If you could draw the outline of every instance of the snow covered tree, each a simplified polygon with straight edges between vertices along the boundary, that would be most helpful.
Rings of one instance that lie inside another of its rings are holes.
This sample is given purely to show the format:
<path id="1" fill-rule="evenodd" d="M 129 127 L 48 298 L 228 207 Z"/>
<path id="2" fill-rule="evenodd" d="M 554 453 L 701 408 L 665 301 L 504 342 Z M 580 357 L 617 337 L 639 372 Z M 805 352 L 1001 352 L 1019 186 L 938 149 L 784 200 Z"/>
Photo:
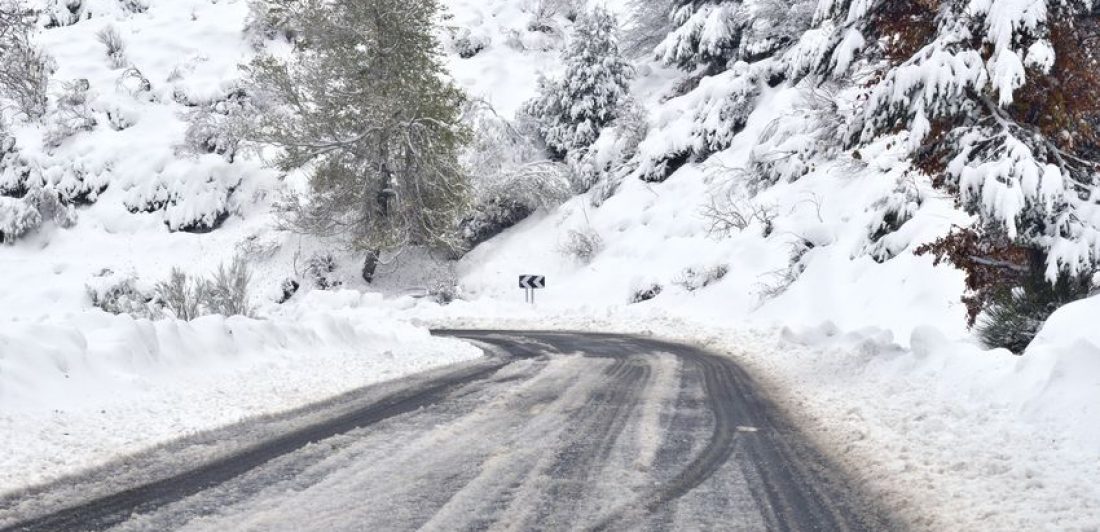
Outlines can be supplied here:
<path id="1" fill-rule="evenodd" d="M 1023 2 L 1000 0 L 891 1 L 825 0 L 818 8 L 815 32 L 808 32 L 785 58 L 791 76 L 846 76 L 858 62 L 877 71 L 868 84 L 863 108 L 847 137 L 851 145 L 907 130 L 914 163 L 941 189 L 956 195 L 961 206 L 976 216 L 977 222 L 922 249 L 967 271 L 969 292 L 965 298 L 974 321 L 983 309 L 996 309 L 1002 319 L 1006 309 L 1040 308 L 1031 304 L 1039 291 L 1026 286 L 1037 270 L 1049 283 L 1074 287 L 1100 263 L 1100 236 L 1093 199 L 1100 193 L 1100 119 L 1100 97 L 1094 88 L 1100 80 L 1098 39 L 1100 30 L 1092 2 L 1073 0 L 1042 0 Z M 1085 295 L 1087 289 L 1059 293 L 1058 304 L 1067 302 L 1067 294 Z M 1027 293 L 1004 297 L 1005 287 L 1022 287 Z"/>
<path id="2" fill-rule="evenodd" d="M 454 249 L 461 244 L 456 229 L 468 202 L 467 178 L 457 158 L 469 134 L 460 123 L 460 109 L 465 97 L 448 79 L 434 32 L 439 6 L 435 0 L 278 0 L 279 7 L 301 26 L 293 54 L 287 61 L 263 55 L 250 65 L 251 93 L 260 112 L 250 139 L 282 149 L 278 164 L 285 170 L 306 167 L 311 173 L 310 194 L 289 204 L 289 220 L 295 228 L 318 235 L 343 239 L 352 248 L 366 253 L 363 276 L 370 282 L 380 253 L 418 245 Z"/>
<path id="3" fill-rule="evenodd" d="M 577 156 L 596 141 L 602 129 L 616 119 L 629 92 L 628 84 L 633 74 L 633 67 L 622 57 L 619 47 L 616 18 L 606 10 L 597 8 L 579 19 L 572 39 L 562 58 L 566 66 L 564 76 L 559 80 L 540 80 L 540 95 L 526 105 L 526 112 L 538 121 L 540 133 L 553 155 L 560 160 L 569 155 Z"/>
<path id="4" fill-rule="evenodd" d="M 701 70 L 704 74 L 714 74 L 725 70 L 737 61 L 753 62 L 770 56 L 786 47 L 808 26 L 813 8 L 811 2 L 800 0 L 673 0 L 668 17 L 673 28 L 655 49 L 655 54 L 663 63 L 691 71 Z"/>

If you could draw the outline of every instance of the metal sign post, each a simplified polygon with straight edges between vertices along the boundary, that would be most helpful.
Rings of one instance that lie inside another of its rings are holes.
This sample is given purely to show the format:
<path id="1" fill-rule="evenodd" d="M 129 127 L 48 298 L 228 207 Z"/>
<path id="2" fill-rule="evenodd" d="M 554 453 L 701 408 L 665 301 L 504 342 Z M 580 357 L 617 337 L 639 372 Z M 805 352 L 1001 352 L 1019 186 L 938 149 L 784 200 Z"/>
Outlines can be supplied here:
<path id="1" fill-rule="evenodd" d="M 519 287 L 525 290 L 525 302 L 533 305 L 535 301 L 535 289 L 545 289 L 545 277 L 537 275 L 519 275 Z"/>

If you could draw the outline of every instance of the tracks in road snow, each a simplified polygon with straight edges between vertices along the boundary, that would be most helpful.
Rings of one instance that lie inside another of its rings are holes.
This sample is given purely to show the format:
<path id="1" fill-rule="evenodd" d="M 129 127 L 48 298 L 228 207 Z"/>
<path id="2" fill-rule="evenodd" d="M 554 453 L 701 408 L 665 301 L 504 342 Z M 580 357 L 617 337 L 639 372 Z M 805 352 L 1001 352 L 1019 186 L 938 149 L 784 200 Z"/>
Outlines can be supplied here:
<path id="1" fill-rule="evenodd" d="M 591 334 L 470 331 L 442 333 L 486 343 L 509 356 L 496 362 L 464 366 L 435 380 L 402 389 L 362 407 L 185 472 L 28 520 L 0 506 L 0 524 L 17 522 L 15 530 L 116 527 L 123 530 L 294 530 L 298 529 L 375 530 L 622 530 L 657 529 L 881 530 L 895 526 L 817 453 L 759 394 L 751 379 L 733 361 L 689 347 L 642 338 Z"/>

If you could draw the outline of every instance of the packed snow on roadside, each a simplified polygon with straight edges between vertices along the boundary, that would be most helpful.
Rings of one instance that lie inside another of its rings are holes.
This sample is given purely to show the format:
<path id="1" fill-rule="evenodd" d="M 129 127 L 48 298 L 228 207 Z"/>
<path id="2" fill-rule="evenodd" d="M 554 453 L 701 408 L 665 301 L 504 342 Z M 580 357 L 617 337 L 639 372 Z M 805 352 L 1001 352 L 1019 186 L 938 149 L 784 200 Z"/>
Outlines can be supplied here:
<path id="1" fill-rule="evenodd" d="M 379 309 L 378 297 L 345 291 L 330 293 L 317 292 L 305 302 L 270 320 L 208 316 L 189 322 L 174 320 L 149 321 L 98 313 L 81 314 L 64 323 L 37 322 L 17 323 L 0 328 L 0 449 L 0 493 L 26 485 L 44 482 L 186 435 L 319 401 L 349 390 L 481 356 L 481 350 L 461 342 L 433 337 L 426 330 L 396 320 Z"/>

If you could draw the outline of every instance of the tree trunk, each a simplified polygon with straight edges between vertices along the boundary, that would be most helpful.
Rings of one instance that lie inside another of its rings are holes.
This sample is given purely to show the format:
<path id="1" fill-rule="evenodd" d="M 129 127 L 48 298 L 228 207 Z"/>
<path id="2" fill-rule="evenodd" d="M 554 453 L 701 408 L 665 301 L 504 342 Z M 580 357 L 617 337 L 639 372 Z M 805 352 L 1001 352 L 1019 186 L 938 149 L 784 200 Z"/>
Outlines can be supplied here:
<path id="1" fill-rule="evenodd" d="M 361 274 L 363 279 L 369 284 L 373 282 L 379 259 L 380 252 L 377 250 L 369 250 L 366 254 Z"/>

